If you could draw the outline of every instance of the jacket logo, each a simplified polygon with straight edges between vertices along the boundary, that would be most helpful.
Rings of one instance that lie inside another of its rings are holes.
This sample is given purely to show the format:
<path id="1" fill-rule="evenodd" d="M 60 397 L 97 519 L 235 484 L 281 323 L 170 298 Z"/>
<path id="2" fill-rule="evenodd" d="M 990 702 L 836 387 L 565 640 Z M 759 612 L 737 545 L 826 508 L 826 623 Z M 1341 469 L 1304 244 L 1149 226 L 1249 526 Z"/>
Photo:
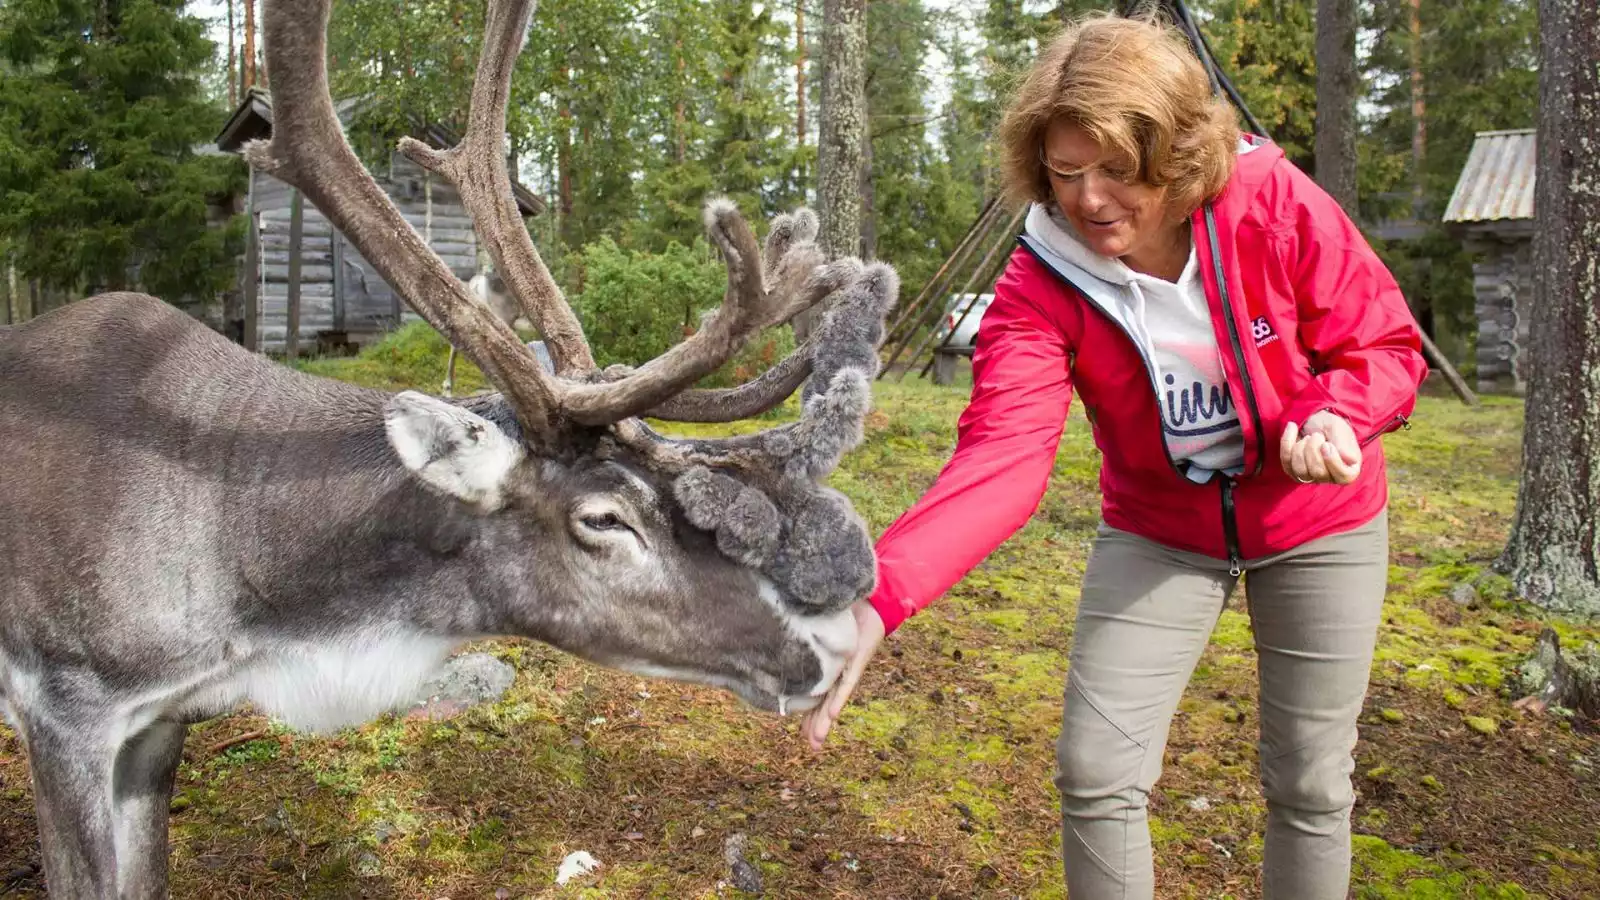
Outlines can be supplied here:
<path id="1" fill-rule="evenodd" d="M 1258 348 L 1262 347 L 1271 342 L 1278 340 L 1278 336 L 1265 316 L 1259 316 L 1251 322 L 1252 335 Z"/>

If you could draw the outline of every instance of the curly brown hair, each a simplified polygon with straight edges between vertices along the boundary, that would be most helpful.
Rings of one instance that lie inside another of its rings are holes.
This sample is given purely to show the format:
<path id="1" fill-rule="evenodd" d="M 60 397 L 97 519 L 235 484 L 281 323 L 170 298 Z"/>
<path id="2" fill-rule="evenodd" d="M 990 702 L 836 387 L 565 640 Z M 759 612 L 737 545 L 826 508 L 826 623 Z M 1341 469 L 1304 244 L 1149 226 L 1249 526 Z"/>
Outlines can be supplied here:
<path id="1" fill-rule="evenodd" d="M 1186 215 L 1221 192 L 1232 173 L 1239 133 L 1236 117 L 1226 101 L 1213 95 L 1208 76 L 1182 33 L 1152 13 L 1126 18 L 1105 12 L 1079 18 L 1053 39 L 1032 64 L 1007 109 L 999 129 L 1005 193 L 1014 202 L 1047 202 L 1053 197 L 1042 158 L 1044 136 L 1051 122 L 1060 119 L 1082 128 L 1100 145 L 1110 166 L 1143 183 L 1167 190 L 1166 203 L 1175 214 Z"/>

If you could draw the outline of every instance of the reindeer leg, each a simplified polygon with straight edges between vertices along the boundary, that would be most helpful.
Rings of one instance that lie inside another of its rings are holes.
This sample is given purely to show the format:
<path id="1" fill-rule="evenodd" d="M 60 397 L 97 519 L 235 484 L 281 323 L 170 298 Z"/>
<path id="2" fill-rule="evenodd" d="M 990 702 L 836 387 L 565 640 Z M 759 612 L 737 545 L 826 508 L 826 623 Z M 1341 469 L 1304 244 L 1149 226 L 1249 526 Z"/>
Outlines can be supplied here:
<path id="1" fill-rule="evenodd" d="M 456 348 L 451 344 L 449 351 L 446 376 L 443 386 L 443 397 L 448 398 L 452 397 L 453 381 L 453 377 L 456 355 Z"/>
<path id="2" fill-rule="evenodd" d="M 169 805 L 187 730 L 180 722 L 159 720 L 125 742 L 116 758 L 113 779 L 117 874 L 119 900 L 163 900 L 167 897 Z"/>
<path id="3" fill-rule="evenodd" d="M 116 852 L 111 799 L 111 778 L 115 747 L 99 737 L 106 717 L 84 716 L 93 725 L 81 726 L 23 715 L 48 892 L 50 896 L 83 900 L 117 900 Z"/>

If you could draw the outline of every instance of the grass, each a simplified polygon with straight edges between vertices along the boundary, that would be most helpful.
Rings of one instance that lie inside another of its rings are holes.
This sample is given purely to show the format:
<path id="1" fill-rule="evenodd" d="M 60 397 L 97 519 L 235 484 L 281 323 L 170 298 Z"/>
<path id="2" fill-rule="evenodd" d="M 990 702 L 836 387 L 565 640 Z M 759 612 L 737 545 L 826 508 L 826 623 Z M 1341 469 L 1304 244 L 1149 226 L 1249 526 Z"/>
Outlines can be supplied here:
<path id="1" fill-rule="evenodd" d="M 196 725 L 180 776 L 173 835 L 174 897 L 364 897 L 707 898 L 732 896 L 723 840 L 744 832 L 770 898 L 1063 898 L 1052 754 L 1077 592 L 1098 511 L 1097 456 L 1081 413 L 1073 412 L 1046 500 L 1028 525 L 945 597 L 894 635 L 870 670 L 826 753 L 813 756 L 796 737 L 797 722 L 751 712 L 721 692 L 609 673 L 528 641 L 488 642 L 518 673 L 508 697 L 445 724 L 388 719 L 326 739 L 286 734 L 247 714 Z M 1600 747 L 1585 723 L 1514 710 L 1507 676 L 1543 624 L 1488 568 L 1503 543 L 1516 496 L 1521 404 L 1490 397 L 1479 410 L 1428 396 L 1410 429 L 1386 438 L 1393 482 L 1391 586 L 1356 757 L 1355 896 L 1363 898 L 1600 897 Z M 1151 801 L 1161 897 L 1258 897 L 1264 811 L 1256 779 L 1256 662 L 1247 618 L 1234 606 L 1225 614 L 1173 724 L 1164 777 Z M 881 381 L 865 442 L 831 479 L 879 531 L 920 495 L 948 456 L 967 388 Z M 303 362 L 302 369 L 384 387 L 435 389 L 443 374 L 443 346 L 414 333 L 353 360 Z M 0 729 L 0 877 L 36 859 L 25 764 L 16 737 Z M 579 849 L 597 856 L 603 868 L 560 888 L 553 879 L 563 857 Z M 211 756 L 206 746 L 258 728 L 268 735 Z M 37 880 L 21 879 L 10 896 L 42 896 Z M 1597 635 L 1592 627 L 1562 626 L 1568 641 Z M 1474 586 L 1469 604 L 1451 598 L 1463 584 Z M 468 365 L 457 383 L 481 385 Z"/>

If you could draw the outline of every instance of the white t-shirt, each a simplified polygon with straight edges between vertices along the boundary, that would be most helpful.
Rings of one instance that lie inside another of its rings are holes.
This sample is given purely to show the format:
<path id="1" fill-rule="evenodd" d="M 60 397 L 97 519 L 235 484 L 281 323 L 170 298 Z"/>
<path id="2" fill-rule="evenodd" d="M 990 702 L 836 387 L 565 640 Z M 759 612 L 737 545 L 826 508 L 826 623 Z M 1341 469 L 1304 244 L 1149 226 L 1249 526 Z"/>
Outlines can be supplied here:
<path id="1" fill-rule="evenodd" d="M 1185 266 L 1176 283 L 1134 271 L 1120 260 L 1097 255 L 1078 238 L 1071 225 L 1053 206 L 1034 205 L 1026 219 L 1026 233 L 1064 260 L 1101 283 L 1089 298 L 1111 316 L 1135 343 L 1146 362 L 1160 410 L 1167 450 L 1174 461 L 1197 481 L 1209 480 L 1212 472 L 1236 470 L 1243 466 L 1244 448 L 1238 413 L 1231 398 L 1193 243 Z"/>

